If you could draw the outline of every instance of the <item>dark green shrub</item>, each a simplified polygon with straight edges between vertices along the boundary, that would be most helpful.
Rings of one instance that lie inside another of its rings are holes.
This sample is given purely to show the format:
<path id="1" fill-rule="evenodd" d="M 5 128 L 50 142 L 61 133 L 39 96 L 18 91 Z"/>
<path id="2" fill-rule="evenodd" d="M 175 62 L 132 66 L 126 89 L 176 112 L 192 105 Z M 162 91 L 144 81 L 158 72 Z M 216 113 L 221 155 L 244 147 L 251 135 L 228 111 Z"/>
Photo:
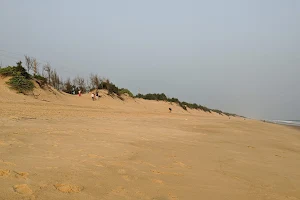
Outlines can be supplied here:
<path id="1" fill-rule="evenodd" d="M 211 109 L 208 108 L 204 106 L 198 105 L 198 109 L 205 111 L 203 112 L 207 112 L 211 113 Z"/>
<path id="2" fill-rule="evenodd" d="M 219 110 L 215 109 L 212 110 L 212 111 L 217 113 L 221 115 L 223 115 L 223 112 Z"/>
<path id="3" fill-rule="evenodd" d="M 224 112 L 223 113 L 227 116 L 233 116 L 234 117 L 238 115 L 230 113 Z"/>
<path id="4" fill-rule="evenodd" d="M 157 97 L 153 94 L 146 94 L 144 97 L 144 99 L 149 100 L 157 100 Z"/>
<path id="5" fill-rule="evenodd" d="M 107 89 L 103 86 L 106 85 L 106 83 L 102 81 L 98 86 L 97 88 L 100 89 Z"/>
<path id="6" fill-rule="evenodd" d="M 133 97 L 135 98 L 144 98 L 144 95 L 139 93 L 135 96 Z"/>
<path id="7" fill-rule="evenodd" d="M 37 80 L 35 81 L 41 86 L 39 87 L 44 87 L 47 83 L 47 79 L 44 77 L 40 75 L 36 75 L 36 74 L 32 77 Z"/>
<path id="8" fill-rule="evenodd" d="M 108 94 L 113 94 L 114 93 L 118 95 L 119 96 L 120 95 L 119 90 L 119 88 L 115 85 L 113 83 L 109 83 Z"/>
<path id="9" fill-rule="evenodd" d="M 26 79 L 30 79 L 31 77 L 32 76 L 28 73 L 27 73 L 26 69 L 22 66 L 22 62 L 20 60 L 17 64 L 16 68 L 17 74 L 18 75 L 20 75 L 26 78 Z"/>
<path id="10" fill-rule="evenodd" d="M 108 94 L 111 95 L 115 93 L 115 94 L 120 95 L 119 90 L 119 88 L 111 82 L 108 81 L 104 82 L 106 81 L 102 82 L 99 86 L 98 89 L 104 89 L 108 90 Z"/>
<path id="11" fill-rule="evenodd" d="M 186 104 L 185 106 L 182 102 L 179 102 L 179 104 L 177 104 L 185 110 L 187 110 Z"/>
<path id="12" fill-rule="evenodd" d="M 16 68 L 15 67 L 7 66 L 9 67 L 1 68 L 0 70 L 0 74 L 3 76 L 13 76 L 17 74 L 16 72 Z"/>
<path id="13" fill-rule="evenodd" d="M 180 101 L 176 98 L 168 98 L 167 100 L 168 102 L 179 103 Z"/>
<path id="14" fill-rule="evenodd" d="M 21 61 L 17 63 L 17 66 L 10 66 L 3 68 L 0 69 L 0 74 L 3 76 L 22 76 L 26 78 L 26 79 L 30 79 L 31 77 L 31 75 L 27 73 L 26 69 L 23 66 L 22 68 L 22 63 Z"/>
<path id="15" fill-rule="evenodd" d="M 163 93 L 159 94 L 156 94 L 157 98 L 157 100 L 163 101 L 167 101 L 168 100 L 167 96 Z"/>
<path id="16" fill-rule="evenodd" d="M 163 93 L 159 94 L 154 93 L 154 94 L 149 93 L 149 94 L 144 95 L 139 93 L 139 94 L 136 95 L 135 98 L 142 98 L 147 100 L 151 100 L 164 101 L 168 101 L 168 100 L 167 96 Z"/>
<path id="17" fill-rule="evenodd" d="M 32 81 L 27 79 L 23 76 L 15 76 L 11 78 L 7 83 L 8 84 L 12 87 L 11 88 L 16 90 L 21 93 L 26 93 L 24 92 L 32 91 L 34 87 L 34 85 Z"/>
<path id="18" fill-rule="evenodd" d="M 125 88 L 120 88 L 122 89 L 119 89 L 120 96 L 121 94 L 125 94 L 125 93 L 129 95 L 130 97 L 134 97 L 134 96 L 131 92 L 130 90 L 129 92 L 129 90 Z"/>

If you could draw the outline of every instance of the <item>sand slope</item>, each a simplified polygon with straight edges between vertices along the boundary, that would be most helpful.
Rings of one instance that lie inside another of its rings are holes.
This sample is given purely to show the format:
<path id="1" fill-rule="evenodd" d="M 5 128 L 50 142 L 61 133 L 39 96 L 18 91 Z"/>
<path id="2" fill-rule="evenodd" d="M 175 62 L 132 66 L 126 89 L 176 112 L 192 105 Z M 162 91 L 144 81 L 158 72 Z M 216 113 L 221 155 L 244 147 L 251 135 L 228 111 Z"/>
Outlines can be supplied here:
<path id="1" fill-rule="evenodd" d="M 185 112 L 179 107 L 168 103 L 128 98 L 124 101 L 108 96 L 102 91 L 102 99 L 92 102 L 89 93 L 81 97 L 64 94 L 53 95 L 51 91 L 45 91 L 44 97 L 40 98 L 18 94 L 8 89 L 1 79 L 0 95 L 0 199 L 96 199 L 144 199 L 148 200 L 207 199 L 228 199 L 232 200 L 251 199 L 286 199 L 293 200 L 300 199 L 300 134 L 299 130 L 289 127 L 238 118 L 232 118 L 196 111 Z M 173 109 L 173 113 L 167 112 L 170 105 Z"/>

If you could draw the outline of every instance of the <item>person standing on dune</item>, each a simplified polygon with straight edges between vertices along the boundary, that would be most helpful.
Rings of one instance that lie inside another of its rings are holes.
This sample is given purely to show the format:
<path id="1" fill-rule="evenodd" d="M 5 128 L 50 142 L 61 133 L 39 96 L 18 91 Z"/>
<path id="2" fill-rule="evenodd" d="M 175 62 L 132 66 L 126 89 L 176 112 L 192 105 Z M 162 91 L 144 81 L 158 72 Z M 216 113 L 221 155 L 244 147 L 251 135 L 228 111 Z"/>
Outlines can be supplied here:
<path id="1" fill-rule="evenodd" d="M 96 97 L 97 101 L 99 97 L 99 94 L 97 90 L 96 92 Z"/>
<path id="2" fill-rule="evenodd" d="M 81 90 L 79 90 L 78 95 L 79 93 L 79 98 L 81 95 Z"/>
<path id="3" fill-rule="evenodd" d="M 93 92 L 91 95 L 93 102 L 95 98 L 95 94 Z"/>

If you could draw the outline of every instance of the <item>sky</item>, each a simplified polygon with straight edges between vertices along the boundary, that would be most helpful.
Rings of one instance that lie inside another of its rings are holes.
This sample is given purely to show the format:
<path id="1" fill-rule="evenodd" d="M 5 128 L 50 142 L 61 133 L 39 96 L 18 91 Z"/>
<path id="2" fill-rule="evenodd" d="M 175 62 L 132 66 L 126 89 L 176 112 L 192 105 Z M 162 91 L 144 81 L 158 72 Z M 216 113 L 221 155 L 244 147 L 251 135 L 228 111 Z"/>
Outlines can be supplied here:
<path id="1" fill-rule="evenodd" d="M 191 102 L 257 119 L 300 119 L 300 0 L 212 0 L 208 1 L 196 0 L 112 0 L 108 1 L 96 0 L 54 0 L 50 1 L 30 0 L 0 0 L 0 62 L 1 66 L 12 65 L 18 60 L 24 60 L 23 55 L 33 56 L 42 64 L 48 61 L 64 78 L 78 75 L 88 77 L 90 73 L 97 73 L 102 77 L 107 77 L 118 86 L 128 88 L 134 93 L 164 93 L 170 97 L 177 97 L 181 100 Z"/>

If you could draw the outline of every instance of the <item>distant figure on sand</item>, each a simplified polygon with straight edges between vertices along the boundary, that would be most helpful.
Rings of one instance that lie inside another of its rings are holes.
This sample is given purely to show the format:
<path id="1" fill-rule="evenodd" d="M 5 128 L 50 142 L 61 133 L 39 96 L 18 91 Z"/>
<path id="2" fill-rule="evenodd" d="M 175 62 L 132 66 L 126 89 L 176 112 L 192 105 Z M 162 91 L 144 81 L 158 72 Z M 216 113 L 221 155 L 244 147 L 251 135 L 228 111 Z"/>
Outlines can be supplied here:
<path id="1" fill-rule="evenodd" d="M 79 98 L 81 95 L 81 90 L 79 90 L 78 95 L 79 93 Z"/>
<path id="2" fill-rule="evenodd" d="M 97 101 L 99 97 L 99 94 L 97 90 L 96 92 L 96 97 Z"/>
<path id="3" fill-rule="evenodd" d="M 93 92 L 91 95 L 93 102 L 95 98 L 95 94 Z"/>
<path id="4" fill-rule="evenodd" d="M 169 112 L 171 113 L 172 112 L 172 108 L 169 108 Z"/>

